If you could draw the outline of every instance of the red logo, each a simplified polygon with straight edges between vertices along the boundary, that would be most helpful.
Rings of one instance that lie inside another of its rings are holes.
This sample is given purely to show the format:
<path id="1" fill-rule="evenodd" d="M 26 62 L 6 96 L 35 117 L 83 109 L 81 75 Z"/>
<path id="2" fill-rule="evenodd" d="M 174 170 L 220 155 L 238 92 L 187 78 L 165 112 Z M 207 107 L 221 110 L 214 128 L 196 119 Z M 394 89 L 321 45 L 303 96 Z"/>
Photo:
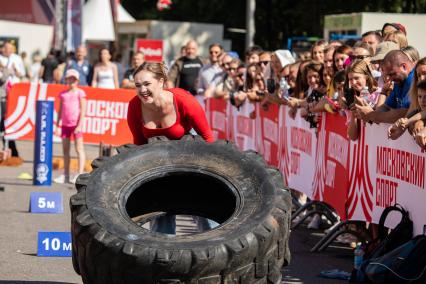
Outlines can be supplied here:
<path id="1" fill-rule="evenodd" d="M 147 61 L 152 61 L 159 62 L 163 61 L 163 40 L 140 39 L 139 39 L 135 40 L 136 49 L 139 53 L 140 52 L 144 53 L 146 62 Z"/>
<path id="2" fill-rule="evenodd" d="M 365 127 L 361 127 L 361 129 L 358 143 L 353 146 L 352 156 L 350 170 L 349 190 L 347 203 L 348 207 L 348 219 L 352 219 L 356 208 L 360 203 L 366 221 L 371 223 L 373 206 L 373 186 L 369 175 L 368 160 L 368 146 L 365 142 Z"/>

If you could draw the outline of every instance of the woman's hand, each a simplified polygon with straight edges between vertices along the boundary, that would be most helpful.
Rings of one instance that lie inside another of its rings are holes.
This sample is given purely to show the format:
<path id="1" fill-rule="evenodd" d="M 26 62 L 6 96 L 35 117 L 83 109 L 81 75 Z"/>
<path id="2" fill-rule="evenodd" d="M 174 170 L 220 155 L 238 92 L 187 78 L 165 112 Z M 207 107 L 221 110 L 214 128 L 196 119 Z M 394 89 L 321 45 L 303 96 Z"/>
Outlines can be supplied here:
<path id="1" fill-rule="evenodd" d="M 424 129 L 425 129 L 425 125 L 423 121 L 424 120 L 419 120 L 415 122 L 414 123 L 409 125 L 408 128 L 409 131 L 413 137 L 418 134 L 418 133 Z"/>
<path id="2" fill-rule="evenodd" d="M 419 133 L 418 132 L 415 136 L 415 140 L 418 145 L 423 149 L 425 149 L 426 145 L 426 129 L 421 130 Z"/>
<path id="3" fill-rule="evenodd" d="M 77 134 L 81 132 L 81 126 L 79 125 L 78 124 L 74 130 L 74 134 Z"/>
<path id="4" fill-rule="evenodd" d="M 405 118 L 400 118 L 393 124 L 388 128 L 388 138 L 395 140 L 399 138 L 405 131 L 406 127 L 406 121 L 409 119 Z"/>

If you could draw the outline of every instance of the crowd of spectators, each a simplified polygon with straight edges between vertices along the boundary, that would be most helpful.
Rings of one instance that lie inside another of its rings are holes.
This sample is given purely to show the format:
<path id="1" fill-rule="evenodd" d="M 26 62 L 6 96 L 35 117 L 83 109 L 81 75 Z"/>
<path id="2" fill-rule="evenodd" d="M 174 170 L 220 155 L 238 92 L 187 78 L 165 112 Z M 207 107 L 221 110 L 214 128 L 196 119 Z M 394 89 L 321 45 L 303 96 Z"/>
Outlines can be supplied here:
<path id="1" fill-rule="evenodd" d="M 313 127 L 317 126 L 318 114 L 325 111 L 343 115 L 347 118 L 348 137 L 353 140 L 358 139 L 360 126 L 365 123 L 390 123 L 388 137 L 395 140 L 407 129 L 420 147 L 426 148 L 426 129 L 424 125 L 426 103 L 423 95 L 426 72 L 426 58 L 421 58 L 415 47 L 408 44 L 405 27 L 398 23 L 386 23 L 381 30 L 370 31 L 363 34 L 359 40 L 348 43 L 336 40 L 329 42 L 321 39 L 312 45 L 310 55 L 303 54 L 303 58 L 286 50 L 265 51 L 259 46 L 253 46 L 246 51 L 244 59 L 240 59 L 236 52 L 225 52 L 220 44 L 212 44 L 209 49 L 209 59 L 207 63 L 197 55 L 197 46 L 195 41 L 189 41 L 183 50 L 187 53 L 177 60 L 170 69 L 169 87 L 177 86 L 188 90 L 197 97 L 204 99 L 213 97 L 228 100 L 237 108 L 246 103 L 260 103 L 265 110 L 271 103 L 288 105 L 292 116 L 299 112 Z"/>
<path id="2" fill-rule="evenodd" d="M 195 42 L 188 43 L 186 50 L 192 49 L 180 61 L 190 63 L 185 67 L 175 65 L 171 67 L 174 81 L 169 83 L 169 87 L 178 86 L 198 91 L 194 95 L 201 101 L 208 98 L 215 98 L 227 100 L 237 108 L 247 103 L 260 103 L 263 109 L 267 110 L 270 104 L 287 105 L 292 118 L 298 113 L 309 122 L 312 128 L 316 128 L 321 112 L 329 112 L 346 117 L 348 138 L 355 141 L 359 138 L 361 126 L 367 123 L 389 123 L 388 138 L 397 139 L 407 130 L 423 150 L 426 146 L 426 130 L 424 121 L 426 117 L 426 58 L 421 58 L 416 48 L 408 44 L 405 27 L 398 23 L 385 23 L 381 30 L 375 30 L 364 33 L 359 41 L 345 42 L 336 40 L 329 42 L 321 39 L 312 45 L 309 55 L 304 54 L 300 56 L 287 50 L 264 51 L 260 46 L 253 46 L 247 50 L 243 59 L 233 52 L 227 52 L 218 44 L 212 44 L 209 49 L 209 62 L 203 64 L 194 51 Z M 308 227 L 319 228 L 319 216 L 314 216 Z M 343 235 L 343 239 L 354 240 L 349 236 Z M 372 225 L 372 232 L 374 237 L 376 229 Z M 256 113 L 252 112 L 251 117 L 256 118 Z M 303 201 L 304 196 L 298 196 Z"/>

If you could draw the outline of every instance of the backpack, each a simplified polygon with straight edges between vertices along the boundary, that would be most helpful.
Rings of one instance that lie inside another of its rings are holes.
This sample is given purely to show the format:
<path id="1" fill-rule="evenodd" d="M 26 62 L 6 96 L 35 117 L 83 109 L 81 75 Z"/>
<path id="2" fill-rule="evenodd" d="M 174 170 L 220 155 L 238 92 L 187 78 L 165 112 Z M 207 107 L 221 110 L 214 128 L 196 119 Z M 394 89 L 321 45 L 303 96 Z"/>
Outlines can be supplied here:
<path id="1" fill-rule="evenodd" d="M 380 283 L 426 283 L 426 236 L 422 235 L 421 234 L 408 242 L 382 256 L 371 260 L 365 269 L 366 275 L 369 281 L 379 284 Z"/>
<path id="2" fill-rule="evenodd" d="M 387 207 L 382 213 L 379 221 L 378 234 L 378 244 L 369 254 L 367 249 L 366 258 L 375 258 L 383 255 L 391 251 L 412 239 L 413 235 L 413 222 L 409 217 L 409 213 L 401 205 L 397 204 L 396 205 Z M 394 211 L 401 212 L 401 220 L 397 226 L 388 234 L 388 233 L 384 226 L 386 220 L 388 215 Z"/>
<path id="3" fill-rule="evenodd" d="M 367 244 L 364 256 L 364 260 L 360 268 L 351 280 L 354 282 L 364 282 L 366 273 L 366 269 L 371 260 L 380 257 L 406 243 L 412 239 L 413 235 L 413 221 L 409 218 L 409 214 L 400 204 L 396 204 L 393 206 L 389 206 L 383 211 L 379 221 L 378 236 L 379 237 Z M 397 211 L 401 213 L 401 220 L 397 226 L 388 234 L 384 226 L 387 216 L 393 211 Z"/>

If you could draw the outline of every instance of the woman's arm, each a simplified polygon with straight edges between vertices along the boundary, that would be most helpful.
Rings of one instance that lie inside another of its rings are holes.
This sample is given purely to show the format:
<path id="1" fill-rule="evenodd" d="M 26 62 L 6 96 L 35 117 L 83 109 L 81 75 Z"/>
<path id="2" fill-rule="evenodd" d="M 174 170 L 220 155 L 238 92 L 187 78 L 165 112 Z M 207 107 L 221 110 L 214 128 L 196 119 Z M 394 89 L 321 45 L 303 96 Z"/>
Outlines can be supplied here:
<path id="1" fill-rule="evenodd" d="M 147 144 L 147 140 L 143 134 L 142 130 L 141 111 L 141 105 L 140 101 L 136 96 L 135 98 L 131 100 L 128 107 L 127 120 L 128 125 L 131 132 L 133 136 L 133 143 L 137 145 Z"/>
<path id="2" fill-rule="evenodd" d="M 86 96 L 81 96 L 80 99 L 80 115 L 78 124 L 75 130 L 76 133 L 81 131 L 82 130 L 82 126 L 84 121 L 86 110 L 87 101 L 85 97 Z"/>
<path id="3" fill-rule="evenodd" d="M 187 117 L 191 127 L 197 132 L 197 134 L 201 135 L 205 141 L 210 142 L 214 142 L 213 134 L 209 125 L 207 121 L 206 115 L 200 104 L 198 102 L 192 95 L 188 95 L 187 100 L 184 101 L 185 107 L 185 114 Z"/>
<path id="4" fill-rule="evenodd" d="M 93 87 L 97 87 L 97 80 L 98 72 L 98 68 L 96 65 L 94 68 L 94 72 L 92 80 L 92 82 L 91 86 Z"/>
<path id="5" fill-rule="evenodd" d="M 116 65 L 117 64 L 111 63 L 112 64 L 113 72 L 114 84 L 116 89 L 120 88 L 119 87 L 118 74 L 118 69 Z"/>
<path id="6" fill-rule="evenodd" d="M 347 134 L 349 138 L 353 141 L 357 140 L 359 137 L 360 124 L 360 120 L 356 118 L 354 114 L 352 113 L 351 112 L 351 117 L 348 125 Z"/>

